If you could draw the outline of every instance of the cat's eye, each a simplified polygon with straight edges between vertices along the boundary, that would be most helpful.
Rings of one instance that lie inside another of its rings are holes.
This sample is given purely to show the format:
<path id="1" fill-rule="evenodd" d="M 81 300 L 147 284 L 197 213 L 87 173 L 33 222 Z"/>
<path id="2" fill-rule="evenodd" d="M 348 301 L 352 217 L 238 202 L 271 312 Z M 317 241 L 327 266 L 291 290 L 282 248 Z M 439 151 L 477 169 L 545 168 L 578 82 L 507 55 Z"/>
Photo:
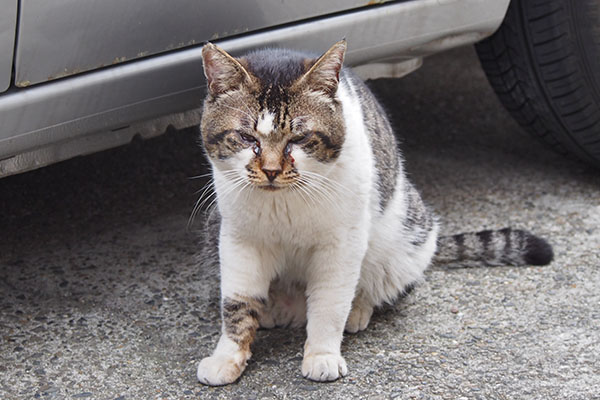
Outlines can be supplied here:
<path id="1" fill-rule="evenodd" d="M 239 135 L 242 140 L 247 143 L 250 144 L 258 143 L 258 140 L 254 137 L 245 133 L 239 132 Z"/>
<path id="2" fill-rule="evenodd" d="M 296 136 L 291 139 L 290 139 L 288 143 L 295 144 L 301 144 L 306 143 L 311 136 L 312 136 L 312 132 L 307 132 L 300 135 Z"/>

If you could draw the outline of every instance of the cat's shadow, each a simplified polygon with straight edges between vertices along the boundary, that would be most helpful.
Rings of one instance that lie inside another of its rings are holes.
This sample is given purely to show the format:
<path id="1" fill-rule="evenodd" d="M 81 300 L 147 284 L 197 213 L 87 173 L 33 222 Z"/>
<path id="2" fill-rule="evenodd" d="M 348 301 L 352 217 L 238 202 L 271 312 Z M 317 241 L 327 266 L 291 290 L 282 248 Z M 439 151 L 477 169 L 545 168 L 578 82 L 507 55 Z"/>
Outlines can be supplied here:
<path id="1" fill-rule="evenodd" d="M 265 373 L 270 369 L 277 370 L 284 369 L 298 378 L 302 379 L 300 370 L 303 356 L 303 350 L 306 337 L 305 326 L 296 328 L 288 327 L 278 327 L 270 329 L 261 329 L 257 332 L 257 336 L 252 348 L 252 357 L 249 361 L 245 374 L 249 375 Z M 407 316 L 407 309 L 409 305 L 407 299 L 410 293 L 399 297 L 392 305 L 386 305 L 376 308 L 369 324 L 365 330 L 355 333 L 344 333 L 344 338 L 341 349 L 342 353 L 348 360 L 361 358 L 361 354 L 365 349 L 372 350 L 380 347 L 377 340 L 387 327 L 394 325 L 396 329 L 404 325 L 396 323 Z"/>

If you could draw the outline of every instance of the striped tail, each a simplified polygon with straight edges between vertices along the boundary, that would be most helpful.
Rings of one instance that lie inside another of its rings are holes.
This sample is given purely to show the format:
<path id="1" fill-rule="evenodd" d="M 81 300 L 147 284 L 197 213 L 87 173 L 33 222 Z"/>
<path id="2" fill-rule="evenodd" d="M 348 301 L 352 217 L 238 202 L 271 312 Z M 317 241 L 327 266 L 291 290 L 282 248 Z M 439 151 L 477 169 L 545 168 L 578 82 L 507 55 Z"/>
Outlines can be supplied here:
<path id="1" fill-rule="evenodd" d="M 524 230 L 506 228 L 499 230 L 488 230 L 440 237 L 438 241 L 438 251 L 435 257 L 436 263 L 454 263 L 464 261 L 473 261 L 490 265 L 547 265 L 553 260 L 554 254 L 551 246 L 547 241 Z"/>

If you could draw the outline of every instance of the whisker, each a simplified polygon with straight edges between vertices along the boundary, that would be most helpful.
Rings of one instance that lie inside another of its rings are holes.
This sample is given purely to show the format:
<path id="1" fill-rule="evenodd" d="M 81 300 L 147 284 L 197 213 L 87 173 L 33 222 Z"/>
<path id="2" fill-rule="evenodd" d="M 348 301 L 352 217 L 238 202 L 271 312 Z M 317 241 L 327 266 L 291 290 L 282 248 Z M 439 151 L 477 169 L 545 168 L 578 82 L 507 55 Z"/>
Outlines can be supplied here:
<path id="1" fill-rule="evenodd" d="M 187 179 L 193 180 L 194 179 L 200 179 L 206 177 L 212 177 L 214 173 L 213 171 L 202 174 L 195 176 L 188 177 Z M 239 171 L 235 169 L 230 170 L 220 171 L 223 174 L 227 175 L 232 173 L 236 173 Z"/>
<path id="2" fill-rule="evenodd" d="M 299 186 L 298 182 L 294 182 L 294 183 L 290 185 L 290 188 L 294 193 L 299 195 L 307 206 L 309 206 L 309 205 L 306 199 L 298 187 Z"/>
<path id="3" fill-rule="evenodd" d="M 216 195 L 212 201 L 208 204 L 207 209 L 211 209 L 209 208 L 218 200 L 219 196 L 219 195 L 223 198 L 229 195 L 230 193 L 246 183 L 248 182 L 242 177 L 238 177 L 231 185 L 227 187 L 220 193 L 217 192 Z"/>
<path id="4" fill-rule="evenodd" d="M 347 192 L 347 193 L 352 195 L 356 195 L 356 193 L 340 183 L 331 179 L 331 178 L 325 176 L 311 171 L 302 171 L 302 174 L 313 177 L 322 181 L 326 181 L 330 183 L 336 187 Z"/>
<path id="5" fill-rule="evenodd" d="M 211 186 L 213 184 L 213 180 L 212 179 L 208 181 L 200 188 L 200 189 L 194 192 L 194 194 L 197 194 L 201 192 L 205 193 L 204 192 L 206 191 L 207 187 Z M 203 195 L 199 196 L 202 197 L 202 196 Z"/>
<path id="6" fill-rule="evenodd" d="M 313 206 L 317 206 L 317 201 L 316 203 L 315 195 L 309 190 L 310 184 L 310 183 L 305 181 L 303 186 L 299 185 L 298 188 L 300 191 L 304 193 L 313 205 Z"/>
<path id="7" fill-rule="evenodd" d="M 214 185 L 214 180 L 211 179 L 199 190 L 196 193 L 203 191 L 195 203 L 187 223 L 187 227 L 188 231 L 192 227 L 197 215 L 207 202 L 212 205 L 217 197 L 216 189 Z M 245 179 L 243 176 L 239 176 L 240 171 L 236 169 L 232 169 L 230 170 L 220 171 L 224 176 L 229 178 L 231 182 L 227 182 L 224 187 L 224 191 L 226 191 L 230 188 L 234 189 L 235 187 L 240 185 Z M 200 175 L 199 177 L 202 177 L 213 174 L 212 173 Z M 205 209 L 208 211 L 211 205 Z"/>
<path id="8" fill-rule="evenodd" d="M 319 180 L 320 181 L 325 181 L 338 188 L 346 191 L 353 194 L 355 192 L 353 192 L 345 186 L 338 182 L 326 176 L 310 171 L 303 171 L 303 174 L 306 175 L 310 176 Z"/>
<path id="9" fill-rule="evenodd" d="M 214 182 L 211 180 L 204 185 L 202 189 L 195 193 L 197 193 L 201 190 L 203 190 L 202 194 L 199 197 L 194 206 L 191 214 L 188 220 L 187 229 L 189 230 L 193 224 L 193 223 L 198 212 L 202 207 L 202 205 L 207 199 L 212 197 L 215 193 L 214 188 Z"/>
<path id="10" fill-rule="evenodd" d="M 305 183 L 307 188 L 309 188 L 311 192 L 314 192 L 314 196 L 318 196 L 319 197 L 334 208 L 339 212 L 343 213 L 344 211 L 340 206 L 337 200 L 335 194 L 338 193 L 332 189 L 334 188 L 326 183 L 328 182 L 315 180 L 311 181 L 305 177 L 301 177 Z"/>
<path id="11" fill-rule="evenodd" d="M 194 206 L 190 216 L 188 220 L 187 227 L 188 231 L 192 227 L 196 216 L 198 212 L 201 208 L 201 204 L 202 197 L 200 197 L 196 202 Z M 212 197 L 212 192 L 211 195 Z"/>
<path id="12" fill-rule="evenodd" d="M 190 177 L 186 178 L 191 180 L 194 179 L 198 179 L 210 176 L 214 175 L 213 174 L 212 172 L 209 172 L 207 173 L 195 176 Z"/>
<path id="13" fill-rule="evenodd" d="M 211 191 L 202 201 L 199 205 L 199 209 L 202 209 L 207 201 L 208 201 L 217 195 L 216 189 L 214 187 L 211 187 Z"/>
<path id="14" fill-rule="evenodd" d="M 246 181 L 244 185 L 240 188 L 236 196 L 233 201 L 234 203 L 238 201 L 239 196 L 243 193 L 244 193 L 244 190 L 252 184 L 250 181 Z"/>

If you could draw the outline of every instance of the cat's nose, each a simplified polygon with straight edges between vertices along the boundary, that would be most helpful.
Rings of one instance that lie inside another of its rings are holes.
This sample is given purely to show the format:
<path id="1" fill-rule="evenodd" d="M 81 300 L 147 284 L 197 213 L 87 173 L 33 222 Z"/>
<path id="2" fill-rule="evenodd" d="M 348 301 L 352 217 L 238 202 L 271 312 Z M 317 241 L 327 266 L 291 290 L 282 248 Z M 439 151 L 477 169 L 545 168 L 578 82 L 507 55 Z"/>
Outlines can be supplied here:
<path id="1" fill-rule="evenodd" d="M 269 169 L 263 168 L 262 170 L 265 174 L 270 182 L 273 182 L 278 175 L 282 172 L 282 169 L 281 168 L 277 169 Z"/>

